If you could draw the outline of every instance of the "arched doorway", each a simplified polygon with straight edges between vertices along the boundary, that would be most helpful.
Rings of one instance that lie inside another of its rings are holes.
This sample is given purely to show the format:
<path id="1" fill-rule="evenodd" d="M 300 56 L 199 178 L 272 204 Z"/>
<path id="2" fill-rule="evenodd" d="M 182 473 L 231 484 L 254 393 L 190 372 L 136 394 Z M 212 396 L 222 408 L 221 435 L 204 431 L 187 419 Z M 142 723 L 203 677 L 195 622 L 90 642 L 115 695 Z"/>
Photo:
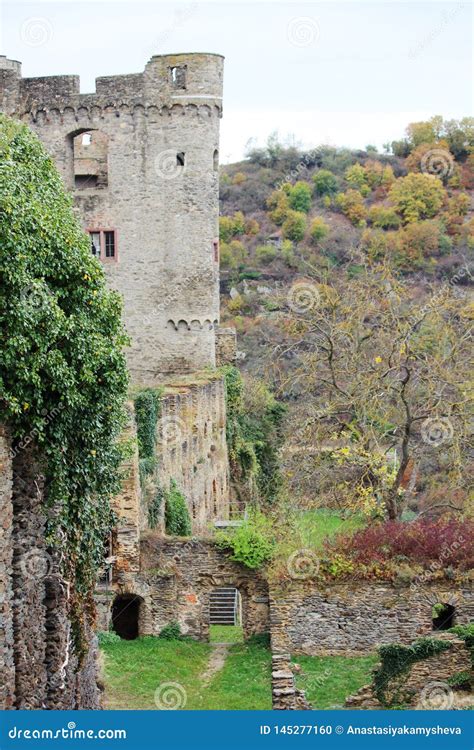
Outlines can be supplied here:
<path id="1" fill-rule="evenodd" d="M 131 593 L 126 595 L 118 595 L 115 599 L 112 608 L 112 626 L 114 631 L 122 638 L 128 640 L 132 640 L 137 638 L 139 634 L 139 624 L 140 608 L 143 602 L 142 598 Z"/>

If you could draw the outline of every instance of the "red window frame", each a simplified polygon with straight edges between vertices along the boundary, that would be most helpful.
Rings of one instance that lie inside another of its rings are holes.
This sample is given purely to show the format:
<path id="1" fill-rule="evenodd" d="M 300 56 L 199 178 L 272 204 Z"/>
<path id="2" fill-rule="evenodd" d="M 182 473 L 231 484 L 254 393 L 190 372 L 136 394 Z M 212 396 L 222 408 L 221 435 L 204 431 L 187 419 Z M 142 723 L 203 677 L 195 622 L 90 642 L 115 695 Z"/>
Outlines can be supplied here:
<path id="1" fill-rule="evenodd" d="M 99 260 L 103 263 L 118 263 L 118 241 L 117 243 L 118 235 L 117 230 L 109 228 L 93 228 L 87 227 L 86 232 L 90 235 L 94 233 L 99 234 L 100 238 L 100 255 Z M 105 234 L 108 232 L 113 233 L 114 237 L 114 257 L 106 257 L 105 238 Z"/>

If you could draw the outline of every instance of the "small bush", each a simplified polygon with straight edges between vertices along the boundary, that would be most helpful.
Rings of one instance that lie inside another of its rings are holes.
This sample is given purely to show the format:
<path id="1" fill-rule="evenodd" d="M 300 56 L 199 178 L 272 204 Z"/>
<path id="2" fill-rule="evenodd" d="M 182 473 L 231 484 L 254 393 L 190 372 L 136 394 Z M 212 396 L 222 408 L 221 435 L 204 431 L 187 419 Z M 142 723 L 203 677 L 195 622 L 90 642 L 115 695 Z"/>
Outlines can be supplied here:
<path id="1" fill-rule="evenodd" d="M 312 193 L 310 185 L 306 182 L 299 180 L 291 189 L 289 193 L 289 202 L 290 208 L 296 211 L 307 213 L 310 210 L 312 201 Z"/>
<path id="2" fill-rule="evenodd" d="M 159 638 L 166 640 L 179 640 L 183 638 L 181 631 L 179 623 L 174 621 L 167 625 L 162 628 L 159 633 Z"/>
<path id="3" fill-rule="evenodd" d="M 222 549 L 232 549 L 231 559 L 239 562 L 252 569 L 260 568 L 263 564 L 271 559 L 274 548 L 274 541 L 272 537 L 269 521 L 262 513 L 255 511 L 241 526 L 233 530 L 219 532 L 216 536 L 216 545 Z"/>
<path id="4" fill-rule="evenodd" d="M 343 193 L 339 193 L 336 198 L 336 204 L 342 211 L 347 218 L 356 226 L 363 226 L 367 215 L 367 213 L 362 194 L 358 191 L 354 189 L 350 189 Z"/>
<path id="5" fill-rule="evenodd" d="M 371 207 L 368 214 L 368 220 L 374 227 L 384 229 L 398 229 L 401 224 L 401 220 L 392 207 L 388 207 L 376 204 Z"/>
<path id="6" fill-rule="evenodd" d="M 272 245 L 259 245 L 255 250 L 255 258 L 258 264 L 263 265 L 269 265 L 277 256 L 277 248 Z"/>
<path id="7" fill-rule="evenodd" d="M 321 196 L 330 195 L 336 193 L 338 189 L 338 181 L 335 175 L 330 170 L 320 169 L 313 177 L 314 187 L 316 195 Z"/>
<path id="8" fill-rule="evenodd" d="M 301 241 L 304 237 L 306 229 L 306 214 L 296 211 L 290 210 L 287 214 L 286 218 L 282 226 L 282 234 L 284 238 L 296 242 Z"/>
<path id="9" fill-rule="evenodd" d="M 167 534 L 175 536 L 190 536 L 192 531 L 191 526 L 191 522 L 185 498 L 178 488 L 176 482 L 172 479 L 170 483 L 170 488 L 165 497 L 165 528 Z"/>
<path id="10" fill-rule="evenodd" d="M 329 228 L 325 221 L 322 218 L 318 217 L 312 221 L 310 228 L 310 236 L 313 243 L 316 244 L 326 238 L 329 232 Z"/>
<path id="11" fill-rule="evenodd" d="M 108 645 L 108 644 L 120 642 L 121 640 L 120 636 L 116 633 L 112 631 L 103 631 L 98 633 L 98 638 L 99 646 Z"/>

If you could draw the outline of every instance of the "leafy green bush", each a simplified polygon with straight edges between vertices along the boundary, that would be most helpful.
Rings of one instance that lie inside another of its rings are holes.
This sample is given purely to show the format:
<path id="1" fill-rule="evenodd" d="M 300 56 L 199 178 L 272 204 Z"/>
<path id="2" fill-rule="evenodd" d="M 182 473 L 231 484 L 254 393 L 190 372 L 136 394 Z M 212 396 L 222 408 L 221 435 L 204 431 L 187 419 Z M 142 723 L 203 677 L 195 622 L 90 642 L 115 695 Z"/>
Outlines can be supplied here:
<path id="1" fill-rule="evenodd" d="M 277 248 L 272 245 L 261 245 L 256 247 L 255 252 L 255 258 L 258 264 L 267 265 L 271 263 L 277 256 Z"/>
<path id="2" fill-rule="evenodd" d="M 170 481 L 170 488 L 165 494 L 165 527 L 167 535 L 180 536 L 190 536 L 192 531 L 189 513 L 184 495 L 180 492 L 174 479 Z"/>
<path id="3" fill-rule="evenodd" d="M 179 623 L 174 621 L 167 625 L 162 628 L 159 633 L 159 638 L 166 640 L 178 640 L 182 639 L 182 635 Z"/>
<path id="4" fill-rule="evenodd" d="M 145 488 L 147 477 L 152 475 L 155 471 L 157 462 L 156 451 L 157 434 L 156 434 L 157 422 L 161 412 L 161 389 L 146 388 L 140 391 L 136 396 L 134 401 L 135 411 L 135 419 L 137 430 L 137 438 L 139 453 L 139 473 L 142 490 L 146 489 Z"/>
<path id="5" fill-rule="evenodd" d="M 289 193 L 289 204 L 291 209 L 300 212 L 308 213 L 311 207 L 312 199 L 312 193 L 310 185 L 306 182 L 302 181 L 298 181 L 291 189 Z"/>
<path id="6" fill-rule="evenodd" d="M 335 194 L 338 190 L 338 181 L 335 175 L 331 171 L 324 169 L 320 169 L 313 177 L 316 195 L 321 196 Z"/>
<path id="7" fill-rule="evenodd" d="M 98 633 L 98 638 L 99 646 L 120 642 L 122 640 L 118 634 L 112 631 L 102 631 Z"/>
<path id="8" fill-rule="evenodd" d="M 310 235 L 312 242 L 316 244 L 326 238 L 329 232 L 329 227 L 323 219 L 317 216 L 312 222 L 310 228 Z"/>
<path id="9" fill-rule="evenodd" d="M 82 231 L 60 177 L 46 150 L 27 127 L 0 114 L 0 272 L 2 279 L 0 290 L 0 347 L 1 421 L 9 424 L 14 441 L 32 434 L 44 460 L 43 472 L 47 488 L 45 504 L 55 511 L 46 513 L 48 545 L 62 548 L 62 574 L 76 594 L 73 617 L 75 643 L 79 656 L 84 646 L 82 625 L 85 606 L 103 558 L 103 542 L 113 523 L 109 499 L 120 491 L 120 467 L 124 454 L 119 440 L 126 421 L 124 405 L 128 382 L 124 348 L 128 341 L 121 322 L 121 301 L 118 294 L 107 289 L 103 267 L 91 254 L 89 237 Z"/>
<path id="10" fill-rule="evenodd" d="M 301 212 L 291 210 L 287 212 L 286 218 L 282 226 L 282 234 L 284 238 L 296 242 L 301 241 L 304 237 L 306 229 L 306 215 Z"/>
<path id="11" fill-rule="evenodd" d="M 255 511 L 236 529 L 216 533 L 216 543 L 219 548 L 232 550 L 231 559 L 241 563 L 252 569 L 260 568 L 263 564 L 271 559 L 275 545 L 271 530 L 270 522 L 268 518 L 258 511 Z"/>
<path id="12" fill-rule="evenodd" d="M 165 493 L 162 488 L 158 486 L 148 507 L 148 524 L 151 529 L 155 529 L 159 521 L 160 511 L 162 506 L 165 499 Z"/>

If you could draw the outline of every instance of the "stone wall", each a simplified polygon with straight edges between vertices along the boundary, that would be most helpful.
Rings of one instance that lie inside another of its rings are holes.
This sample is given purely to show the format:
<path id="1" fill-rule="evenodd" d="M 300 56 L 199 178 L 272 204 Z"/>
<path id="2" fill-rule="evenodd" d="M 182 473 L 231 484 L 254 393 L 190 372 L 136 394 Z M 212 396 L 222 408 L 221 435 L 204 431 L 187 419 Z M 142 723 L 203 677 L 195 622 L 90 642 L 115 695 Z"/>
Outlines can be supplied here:
<path id="1" fill-rule="evenodd" d="M 91 647 L 83 663 L 79 664 L 73 648 L 69 615 L 70 592 L 60 573 L 60 553 L 47 548 L 45 540 L 44 487 L 41 458 L 31 442 L 21 449 L 12 449 L 8 434 L 4 427 L 0 428 L 0 709 L 53 709 L 100 708 L 99 693 L 96 680 L 96 644 L 92 632 L 87 633 Z"/>
<path id="2" fill-rule="evenodd" d="M 269 607 L 267 583 L 259 573 L 231 560 L 229 555 L 218 549 L 213 543 L 195 539 L 183 540 L 162 538 L 159 534 L 148 532 L 142 536 L 140 573 L 124 575 L 113 586 L 114 594 L 134 594 L 141 597 L 139 635 L 158 635 L 163 626 L 178 621 L 182 632 L 198 640 L 209 640 L 209 597 L 212 590 L 225 586 L 238 588 L 242 598 L 242 624 L 245 638 L 255 634 L 269 631 Z M 103 628 L 108 621 L 113 598 L 102 596 L 99 629 Z"/>
<path id="3" fill-rule="evenodd" d="M 272 645 L 274 651 L 312 655 L 361 653 L 374 651 L 377 646 L 390 642 L 409 643 L 418 637 L 432 634 L 432 606 L 438 602 L 452 604 L 456 607 L 455 624 L 464 624 L 474 619 L 474 593 L 471 587 L 459 587 L 446 582 L 414 587 L 395 587 L 389 584 L 373 582 L 358 582 L 326 584 L 294 581 L 289 585 L 271 588 L 271 623 Z"/>
<path id="4" fill-rule="evenodd" d="M 208 524 L 217 519 L 221 520 L 229 518 L 229 468 L 226 437 L 226 410 L 224 382 L 222 377 L 206 377 L 200 381 L 176 383 L 166 387 L 162 399 L 162 411 L 158 426 L 158 479 L 162 488 L 168 488 L 173 478 L 186 499 L 194 534 L 206 532 Z"/>
<path id="5" fill-rule="evenodd" d="M 391 680 L 387 683 L 385 694 L 388 700 L 398 705 L 402 703 L 410 708 L 427 709 L 450 709 L 461 699 L 462 704 L 464 696 L 456 695 L 449 685 L 449 679 L 458 673 L 468 673 L 474 677 L 470 652 L 464 641 L 451 634 L 438 634 L 437 639 L 447 640 L 452 644 L 450 649 L 442 651 L 425 659 L 413 663 L 407 672 L 402 678 Z M 346 698 L 345 707 L 353 709 L 379 709 L 386 708 L 378 700 L 375 694 L 373 685 L 366 685 L 355 694 Z M 472 707 L 472 694 L 470 702 Z"/>
<path id="6" fill-rule="evenodd" d="M 216 332 L 216 365 L 219 367 L 226 365 L 235 363 L 237 355 L 237 347 L 236 330 L 233 328 L 227 328 L 219 327 Z"/>
<path id="7" fill-rule="evenodd" d="M 132 341 L 128 361 L 135 383 L 154 384 L 163 372 L 191 372 L 215 365 L 215 329 L 219 319 L 218 197 L 219 122 L 222 114 L 223 58 L 213 53 L 153 56 L 142 73 L 98 78 L 95 93 L 81 94 L 79 77 L 72 75 L 22 79 L 20 64 L 0 57 L 0 110 L 24 121 L 38 135 L 54 159 L 67 187 L 74 193 L 74 202 L 85 229 L 116 230 L 116 258 L 103 260 L 110 285 L 124 296 L 124 319 Z M 74 143 L 83 132 L 92 134 L 91 146 L 77 146 L 74 160 Z M 97 175 L 97 183 L 85 180 L 75 187 L 75 178 L 86 171 Z M 107 154 L 97 161 L 97 144 L 107 144 Z"/>
<path id="8" fill-rule="evenodd" d="M 273 710 L 309 710 L 311 707 L 306 699 L 304 691 L 297 689 L 295 685 L 295 679 L 292 667 L 291 658 L 289 654 L 273 654 L 272 659 L 272 706 Z"/>

